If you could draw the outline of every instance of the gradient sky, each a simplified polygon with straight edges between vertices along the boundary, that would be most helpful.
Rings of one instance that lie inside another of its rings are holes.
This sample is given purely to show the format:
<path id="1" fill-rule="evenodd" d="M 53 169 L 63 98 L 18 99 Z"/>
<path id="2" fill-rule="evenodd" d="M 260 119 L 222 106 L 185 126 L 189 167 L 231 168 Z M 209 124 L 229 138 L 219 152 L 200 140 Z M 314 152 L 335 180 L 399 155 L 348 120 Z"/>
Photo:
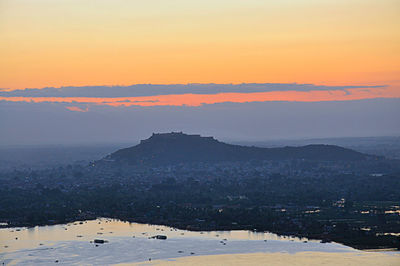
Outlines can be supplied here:
<path id="1" fill-rule="evenodd" d="M 249 139 L 392 135 L 400 135 L 400 0 L 204 0 L 200 1 L 178 0 L 0 0 L 0 144 L 90 141 L 127 141 L 146 137 L 153 132 L 168 131 L 183 131 L 226 138 Z M 159 86 L 145 84 L 168 84 Z"/>
<path id="2" fill-rule="evenodd" d="M 17 89 L 68 86 L 103 85 L 127 85 L 139 83 L 209 83 L 276 82 L 283 83 L 294 82 L 333 85 L 343 84 L 390 85 L 387 92 L 389 96 L 399 96 L 400 52 L 400 0 L 283 0 L 277 1 L 255 0 L 205 0 L 201 1 L 179 0 L 150 0 L 146 1 L 126 0 L 98 1 L 80 0 L 0 0 L 0 88 Z"/>

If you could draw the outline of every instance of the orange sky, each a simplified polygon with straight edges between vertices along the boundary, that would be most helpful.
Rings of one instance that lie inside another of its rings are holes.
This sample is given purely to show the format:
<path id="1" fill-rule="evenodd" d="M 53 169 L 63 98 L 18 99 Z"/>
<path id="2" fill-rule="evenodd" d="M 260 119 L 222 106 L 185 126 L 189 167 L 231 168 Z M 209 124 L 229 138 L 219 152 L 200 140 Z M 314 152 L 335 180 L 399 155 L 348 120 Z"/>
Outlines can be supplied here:
<path id="1" fill-rule="evenodd" d="M 289 83 L 293 82 L 332 85 L 389 85 L 385 92 L 379 91 L 381 97 L 400 97 L 400 2 L 396 0 L 290 0 L 272 1 L 250 0 L 205 0 L 201 1 L 179 0 L 153 0 L 149 1 L 101 0 L 96 1 L 82 0 L 0 0 L 0 88 L 12 89 L 95 85 L 127 85 L 139 83 L 167 84 L 172 83 L 219 83 L 266 82 Z M 183 96 L 157 96 L 161 103 L 182 104 L 197 105 L 205 101 L 215 102 L 224 101 L 283 100 L 341 100 L 344 96 L 323 92 L 319 93 L 277 92 L 246 95 L 227 94 L 215 95 L 211 97 L 187 95 Z M 379 92 L 368 93 L 358 92 L 353 98 L 370 98 Z"/>

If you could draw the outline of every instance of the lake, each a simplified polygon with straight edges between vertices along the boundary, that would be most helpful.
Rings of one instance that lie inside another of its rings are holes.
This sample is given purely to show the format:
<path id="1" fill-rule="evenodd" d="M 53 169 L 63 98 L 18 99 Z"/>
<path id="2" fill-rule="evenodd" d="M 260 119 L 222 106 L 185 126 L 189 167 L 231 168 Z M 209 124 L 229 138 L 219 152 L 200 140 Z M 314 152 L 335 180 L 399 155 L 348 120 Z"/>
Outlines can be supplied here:
<path id="1" fill-rule="evenodd" d="M 320 243 L 319 241 L 280 236 L 270 233 L 246 231 L 224 231 L 196 232 L 176 229 L 171 227 L 136 223 L 130 223 L 112 219 L 102 218 L 95 220 L 76 222 L 62 225 L 40 226 L 29 228 L 6 228 L 0 229 L 0 262 L 4 265 L 83 265 L 148 264 L 159 265 L 163 264 L 174 265 L 260 265 L 268 262 L 278 265 L 301 263 L 300 265 L 317 265 L 322 263 L 334 265 L 346 261 L 353 265 L 362 264 L 369 265 L 400 265 L 400 252 L 364 252 L 336 243 Z M 156 235 L 163 235 L 168 236 L 166 240 L 150 238 Z M 94 239 L 107 240 L 104 244 L 95 244 Z"/>

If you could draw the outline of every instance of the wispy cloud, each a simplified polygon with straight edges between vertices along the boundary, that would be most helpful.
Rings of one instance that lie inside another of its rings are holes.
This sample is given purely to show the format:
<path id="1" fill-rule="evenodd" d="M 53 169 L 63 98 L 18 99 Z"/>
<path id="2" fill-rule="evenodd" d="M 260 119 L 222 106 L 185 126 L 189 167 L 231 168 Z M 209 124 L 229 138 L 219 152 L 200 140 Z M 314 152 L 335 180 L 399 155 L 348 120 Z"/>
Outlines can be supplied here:
<path id="1" fill-rule="evenodd" d="M 89 108 L 87 107 L 84 109 L 77 106 L 68 106 L 65 108 L 71 111 L 80 112 L 88 112 Z"/>
<path id="2" fill-rule="evenodd" d="M 39 89 L 29 89 L 6 91 L 0 91 L 0 96 L 13 97 L 21 96 L 26 97 L 139 97 L 163 95 L 171 95 L 194 94 L 204 95 L 224 93 L 257 93 L 261 92 L 288 91 L 310 92 L 311 91 L 345 91 L 349 94 L 352 89 L 382 89 L 386 87 L 385 85 L 364 86 L 331 86 L 308 84 L 286 83 L 253 83 L 231 84 L 212 84 L 170 84 L 166 85 L 146 84 L 140 84 L 128 86 L 95 86 L 73 87 L 64 87 L 56 88 L 52 87 Z"/>
<path id="3" fill-rule="evenodd" d="M 283 90 L 252 92 L 216 92 L 207 94 L 199 93 L 165 94 L 147 96 L 125 97 L 84 97 L 80 96 L 70 97 L 39 96 L 41 97 L 27 96 L 0 96 L 0 100 L 16 102 L 27 102 L 40 103 L 44 102 L 82 104 L 86 105 L 86 109 L 74 107 L 67 108 L 72 111 L 87 111 L 87 105 L 107 105 L 116 107 L 121 106 L 190 106 L 194 107 L 203 105 L 230 102 L 238 103 L 255 102 L 287 101 L 292 102 L 307 102 L 330 101 L 340 101 L 379 98 L 390 98 L 394 95 L 385 95 L 385 86 L 379 86 L 349 87 L 351 86 L 334 87 L 328 90 L 325 85 L 322 90 L 320 86 L 308 85 L 314 89 L 304 89 L 304 85 L 299 85 L 299 90 Z M 235 85 L 226 85 L 228 89 Z M 166 92 L 168 92 L 168 88 L 165 88 Z M 256 87 L 253 83 L 253 89 Z"/>

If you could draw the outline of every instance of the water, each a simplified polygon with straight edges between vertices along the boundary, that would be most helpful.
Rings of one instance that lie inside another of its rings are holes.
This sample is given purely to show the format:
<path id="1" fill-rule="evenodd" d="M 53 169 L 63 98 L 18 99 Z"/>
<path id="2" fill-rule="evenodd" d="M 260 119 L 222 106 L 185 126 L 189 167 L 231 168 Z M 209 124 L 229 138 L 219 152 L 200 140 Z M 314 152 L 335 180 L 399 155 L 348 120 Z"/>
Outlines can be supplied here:
<path id="1" fill-rule="evenodd" d="M 105 218 L 90 221 L 78 222 L 63 225 L 43 226 L 31 228 L 10 228 L 0 229 L 0 263 L 7 265 L 45 265 L 57 263 L 67 265 L 102 265 L 138 262 L 170 259 L 191 256 L 203 256 L 220 254 L 271 253 L 294 254 L 300 252 L 349 253 L 358 253 L 355 249 L 336 243 L 324 243 L 291 237 L 281 237 L 275 234 L 246 231 L 231 231 L 193 232 L 162 226 L 124 222 Z M 150 239 L 155 235 L 167 235 L 167 240 Z M 93 244 L 94 239 L 108 240 L 105 244 Z"/>

